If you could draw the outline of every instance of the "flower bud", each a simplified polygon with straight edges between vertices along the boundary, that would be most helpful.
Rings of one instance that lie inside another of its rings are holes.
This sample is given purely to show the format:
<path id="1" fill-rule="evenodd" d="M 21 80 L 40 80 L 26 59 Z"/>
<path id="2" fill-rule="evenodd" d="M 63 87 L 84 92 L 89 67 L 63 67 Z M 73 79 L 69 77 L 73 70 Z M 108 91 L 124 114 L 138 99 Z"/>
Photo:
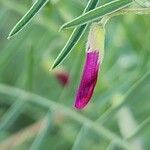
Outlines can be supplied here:
<path id="1" fill-rule="evenodd" d="M 93 94 L 94 90 L 97 80 L 99 70 L 103 59 L 104 53 L 104 39 L 105 37 L 104 28 L 100 25 L 96 23 L 94 23 L 93 25 L 92 23 L 90 30 L 87 45 L 86 55 L 86 59 L 85 63 L 81 80 L 80 85 L 77 91 L 75 103 L 75 107 L 78 109 L 81 109 L 85 107 L 90 100 Z"/>

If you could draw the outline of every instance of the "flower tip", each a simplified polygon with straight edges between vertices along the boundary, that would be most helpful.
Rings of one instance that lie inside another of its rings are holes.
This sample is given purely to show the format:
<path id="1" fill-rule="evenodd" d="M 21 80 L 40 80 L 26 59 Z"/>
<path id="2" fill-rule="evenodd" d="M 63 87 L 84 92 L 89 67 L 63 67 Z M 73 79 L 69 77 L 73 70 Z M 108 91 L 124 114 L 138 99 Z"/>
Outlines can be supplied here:
<path id="1" fill-rule="evenodd" d="M 75 103 L 75 106 L 74 104 L 75 109 L 80 110 L 84 108 L 84 106 L 82 105 L 78 105 L 80 104 Z"/>
<path id="2" fill-rule="evenodd" d="M 81 99 L 76 99 L 74 107 L 78 110 L 80 110 L 84 108 L 86 108 L 84 107 L 88 104 L 84 102 L 86 101 Z"/>

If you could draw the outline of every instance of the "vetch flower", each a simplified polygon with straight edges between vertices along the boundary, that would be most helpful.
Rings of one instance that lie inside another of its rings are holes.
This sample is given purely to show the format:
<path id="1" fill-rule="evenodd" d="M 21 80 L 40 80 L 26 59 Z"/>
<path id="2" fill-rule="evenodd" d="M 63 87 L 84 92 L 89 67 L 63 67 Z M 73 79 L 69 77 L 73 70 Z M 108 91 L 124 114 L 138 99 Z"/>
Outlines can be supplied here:
<path id="1" fill-rule="evenodd" d="M 62 86 L 67 86 L 69 83 L 69 73 L 67 71 L 63 70 L 57 70 L 59 71 L 55 71 L 55 75 L 57 79 Z"/>
<path id="2" fill-rule="evenodd" d="M 100 69 L 103 58 L 104 52 L 104 38 L 105 34 L 103 26 L 97 23 L 93 23 L 95 24 L 92 24 L 90 29 L 87 46 L 86 57 L 82 76 L 80 84 L 76 95 L 75 106 L 77 109 L 81 109 L 85 107 L 90 100 L 93 94 L 94 90 L 97 80 L 99 69 Z"/>

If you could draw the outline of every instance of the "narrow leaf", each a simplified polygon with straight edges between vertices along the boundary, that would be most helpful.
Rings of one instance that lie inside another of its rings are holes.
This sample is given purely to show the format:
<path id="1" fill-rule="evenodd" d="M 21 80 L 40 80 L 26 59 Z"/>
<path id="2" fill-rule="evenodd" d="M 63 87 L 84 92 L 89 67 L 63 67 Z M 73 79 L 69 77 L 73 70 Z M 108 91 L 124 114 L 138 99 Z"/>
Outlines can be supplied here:
<path id="1" fill-rule="evenodd" d="M 11 125 L 13 125 L 15 121 L 16 121 L 23 111 L 24 110 L 25 102 L 26 101 L 20 100 L 20 98 L 22 99 L 26 99 L 26 96 L 22 95 L 20 96 L 19 96 L 17 100 L 14 103 L 2 117 L 1 119 L 0 126 L 0 131 L 8 129 Z M 22 75 L 26 74 L 27 76 L 25 80 L 24 87 L 25 85 L 25 88 L 31 91 L 32 89 L 32 85 L 33 81 L 32 83 L 33 71 L 33 49 L 30 48 L 27 52 L 27 58 L 26 62 L 27 64 L 25 68 L 24 69 L 25 71 Z"/>
<path id="2" fill-rule="evenodd" d="M 131 140 L 139 135 L 140 135 L 141 132 L 145 129 L 147 128 L 145 127 L 148 127 L 150 123 L 150 117 L 149 117 L 143 121 L 135 130 L 128 138 L 128 140 Z"/>
<path id="3" fill-rule="evenodd" d="M 83 145 L 85 142 L 86 138 L 85 138 L 87 135 L 89 129 L 88 125 L 84 124 L 78 133 L 78 135 L 77 135 L 74 143 L 71 149 L 72 150 L 76 150 L 83 149 Z"/>
<path id="4" fill-rule="evenodd" d="M 46 5 L 46 3 L 50 0 L 37 0 L 32 6 L 29 10 L 21 19 L 14 27 L 11 31 L 8 37 L 8 39 L 13 36 L 25 27 L 26 24 L 27 26 L 27 23 L 37 14 L 35 13 L 39 13 L 38 12 L 42 7 Z"/>
<path id="5" fill-rule="evenodd" d="M 76 18 L 70 22 L 67 23 L 62 26 L 61 29 L 63 29 L 76 26 L 82 25 L 86 23 L 95 21 L 99 19 L 100 19 L 106 15 L 113 13 L 125 7 L 131 3 L 133 1 L 131 0 L 114 0 L 114 1 L 107 3 L 90 11 Z"/>
<path id="6" fill-rule="evenodd" d="M 77 43 L 81 37 L 85 30 L 87 26 L 88 25 L 82 25 L 82 26 L 75 28 L 69 39 L 64 47 L 56 59 L 53 65 L 52 64 L 52 69 L 53 69 L 62 62 L 73 48 Z M 85 9 L 83 13 L 83 14 L 88 11 L 95 8 L 98 2 L 98 0 L 90 0 Z"/>
<path id="7" fill-rule="evenodd" d="M 49 113 L 47 113 L 45 118 L 41 126 L 41 128 L 38 134 L 32 144 L 29 150 L 40 150 L 41 148 L 41 146 L 45 139 L 48 133 L 48 132 L 52 125 L 52 116 L 50 115 L 52 115 L 50 111 L 47 112 Z"/>
<path id="8" fill-rule="evenodd" d="M 6 113 L 6 115 L 5 113 L 1 120 L 0 127 L 0 132 L 4 130 L 5 130 L 10 127 L 19 116 L 23 110 L 22 105 L 23 107 L 24 101 L 19 101 L 18 99 L 18 101 L 14 103 L 11 107 Z"/>

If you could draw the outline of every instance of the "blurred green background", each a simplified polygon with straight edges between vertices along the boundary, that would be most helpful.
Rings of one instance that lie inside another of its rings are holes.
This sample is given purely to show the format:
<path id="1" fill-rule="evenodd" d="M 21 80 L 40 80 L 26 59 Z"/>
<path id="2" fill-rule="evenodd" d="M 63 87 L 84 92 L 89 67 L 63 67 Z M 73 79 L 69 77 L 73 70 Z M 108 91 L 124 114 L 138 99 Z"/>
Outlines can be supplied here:
<path id="1" fill-rule="evenodd" d="M 128 138 L 133 150 L 150 150 L 150 126 L 150 72 L 150 15 L 128 15 L 115 17 L 108 22 L 106 29 L 105 57 L 102 65 L 101 70 L 94 94 L 90 103 L 87 108 L 81 111 L 75 110 L 73 106 L 76 90 L 79 84 L 85 58 L 85 50 L 89 28 L 64 62 L 55 70 L 51 72 L 49 70 L 53 62 L 63 47 L 72 31 L 72 28 L 58 33 L 58 31 L 62 24 L 80 15 L 86 5 L 87 0 L 51 0 L 33 20 L 16 36 L 7 41 L 7 36 L 12 28 L 31 6 L 32 0 L 0 0 L 0 150 L 60 150 L 98 150 L 113 149 L 115 150 L 124 149 L 115 143 L 115 138 L 110 140 L 106 132 L 101 129 L 96 132 L 96 126 L 105 127 L 106 129 L 124 139 Z M 63 87 L 58 79 L 56 74 L 63 70 L 69 74 L 69 84 Z M 99 5 L 109 1 L 102 0 Z"/>

